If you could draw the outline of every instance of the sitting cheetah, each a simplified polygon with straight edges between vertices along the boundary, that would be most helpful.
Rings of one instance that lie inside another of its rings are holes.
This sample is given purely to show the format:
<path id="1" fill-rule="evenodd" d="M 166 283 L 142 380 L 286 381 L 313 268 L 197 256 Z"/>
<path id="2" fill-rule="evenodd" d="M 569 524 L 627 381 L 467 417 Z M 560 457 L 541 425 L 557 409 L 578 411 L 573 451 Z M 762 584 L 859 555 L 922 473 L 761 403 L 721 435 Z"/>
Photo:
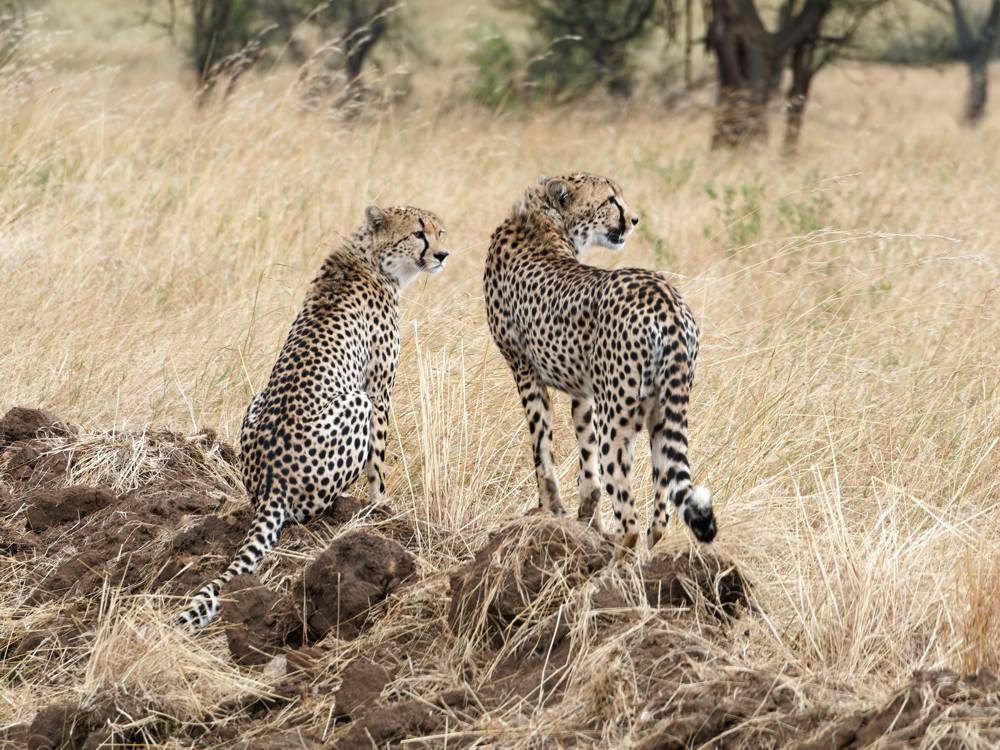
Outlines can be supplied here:
<path id="1" fill-rule="evenodd" d="M 181 617 L 182 623 L 194 628 L 208 624 L 219 610 L 219 589 L 235 576 L 255 571 L 266 552 L 277 544 L 283 526 L 290 522 L 304 523 L 332 504 L 366 469 L 370 501 L 382 502 L 384 490 L 383 467 L 388 409 L 399 355 L 398 304 L 400 289 L 420 272 L 434 273 L 442 270 L 448 254 L 441 245 L 445 233 L 440 220 L 434 214 L 415 208 L 366 209 L 367 224 L 347 239 L 345 245 L 327 258 L 312 285 L 273 368 L 267 386 L 251 400 L 241 430 L 242 478 L 257 515 L 236 557 L 222 575 L 201 588 Z"/>
<path id="2" fill-rule="evenodd" d="M 510 215 L 493 233 L 485 267 L 484 282 L 489 327 L 512 372 L 529 422 L 540 505 L 563 515 L 552 456 L 548 385 L 569 394 L 580 449 L 579 518 L 599 525 L 597 510 L 602 485 L 613 500 L 615 522 L 612 537 L 626 547 L 634 547 L 638 535 L 634 503 L 629 483 L 636 434 L 645 423 L 650 435 L 655 499 L 646 541 L 652 547 L 663 535 L 673 504 L 698 540 L 711 543 L 717 531 L 708 490 L 692 484 L 687 455 L 687 411 L 698 346 L 698 327 L 678 292 L 658 273 L 641 269 L 606 270 L 580 263 L 578 254 L 594 245 L 620 250 L 639 219 L 626 204 L 619 186 L 606 177 L 579 173 L 557 178 L 542 177 L 539 185 L 529 189 Z"/>

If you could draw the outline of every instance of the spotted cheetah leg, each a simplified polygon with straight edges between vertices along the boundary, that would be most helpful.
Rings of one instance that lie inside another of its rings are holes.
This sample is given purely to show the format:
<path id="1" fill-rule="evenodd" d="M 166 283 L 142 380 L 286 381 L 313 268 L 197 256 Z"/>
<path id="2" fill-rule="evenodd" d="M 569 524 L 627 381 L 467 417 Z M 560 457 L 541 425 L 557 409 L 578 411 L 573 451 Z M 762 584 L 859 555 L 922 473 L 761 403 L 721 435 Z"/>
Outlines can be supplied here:
<path id="1" fill-rule="evenodd" d="M 219 611 L 220 605 L 219 595 L 223 586 L 236 576 L 256 571 L 265 554 L 277 544 L 282 530 L 289 517 L 284 501 L 279 499 L 270 499 L 263 508 L 258 509 L 255 519 L 234 559 L 223 573 L 197 592 L 179 619 L 181 624 L 193 630 L 209 624 Z"/>
<path id="2" fill-rule="evenodd" d="M 531 437 L 536 477 L 539 491 L 539 507 L 547 507 L 554 515 L 560 516 L 565 513 L 560 499 L 552 451 L 552 436 L 550 414 L 550 403 L 547 390 L 544 384 L 529 367 L 525 366 L 515 370 L 515 377 L 518 389 L 525 412 Z"/>
<path id="3" fill-rule="evenodd" d="M 593 404 L 591 400 L 572 399 L 572 413 L 580 451 L 580 465 L 578 479 L 580 502 L 578 510 L 578 519 L 592 525 L 600 532 L 600 522 L 599 503 L 601 497 L 600 484 L 600 464 L 598 454 L 598 447 L 593 424 Z"/>
<path id="4" fill-rule="evenodd" d="M 616 417 L 612 415 L 612 407 L 607 401 L 597 400 L 595 409 L 596 427 L 600 444 L 600 458 L 604 488 L 612 500 L 614 519 L 611 531 L 611 538 L 624 549 L 634 548 L 638 536 L 634 497 L 631 492 L 630 481 L 636 433 L 632 414 Z"/>
<path id="5" fill-rule="evenodd" d="M 369 500 L 372 505 L 378 505 L 384 503 L 385 499 L 384 465 L 388 418 L 388 405 L 386 401 L 373 399 L 371 426 L 370 451 L 367 466 L 368 494 Z"/>
<path id="6" fill-rule="evenodd" d="M 671 505 L 678 508 L 685 523 L 700 542 L 711 542 L 717 532 L 709 491 L 705 487 L 692 485 L 688 456 L 687 430 L 688 426 L 687 414 L 691 379 L 688 375 L 687 353 L 679 347 L 672 356 L 672 363 L 661 373 L 654 405 L 647 422 L 649 429 L 654 492 L 650 526 L 647 532 L 648 547 L 653 547 L 663 535 L 671 514 Z"/>

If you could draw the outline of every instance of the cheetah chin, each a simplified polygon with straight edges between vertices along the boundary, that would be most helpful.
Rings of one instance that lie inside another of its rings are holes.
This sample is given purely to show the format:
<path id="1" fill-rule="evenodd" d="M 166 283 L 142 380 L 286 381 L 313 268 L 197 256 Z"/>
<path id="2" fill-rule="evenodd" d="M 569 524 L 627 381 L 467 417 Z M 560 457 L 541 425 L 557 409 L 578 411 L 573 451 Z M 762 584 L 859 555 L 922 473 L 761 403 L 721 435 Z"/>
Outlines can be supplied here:
<path id="1" fill-rule="evenodd" d="M 621 251 L 625 245 L 625 236 L 623 235 L 616 238 L 605 234 L 601 236 L 600 240 L 597 244 L 614 251 Z"/>

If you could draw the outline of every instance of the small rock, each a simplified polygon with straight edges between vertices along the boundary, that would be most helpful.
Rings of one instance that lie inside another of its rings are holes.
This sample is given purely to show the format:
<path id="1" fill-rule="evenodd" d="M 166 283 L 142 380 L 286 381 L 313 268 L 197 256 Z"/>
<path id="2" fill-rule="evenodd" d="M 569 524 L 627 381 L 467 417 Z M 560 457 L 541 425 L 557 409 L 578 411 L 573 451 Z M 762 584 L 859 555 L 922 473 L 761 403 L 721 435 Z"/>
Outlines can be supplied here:
<path id="1" fill-rule="evenodd" d="M 288 657 L 282 653 L 271 658 L 265 665 L 262 671 L 264 676 L 273 679 L 277 679 L 286 675 L 288 671 Z"/>

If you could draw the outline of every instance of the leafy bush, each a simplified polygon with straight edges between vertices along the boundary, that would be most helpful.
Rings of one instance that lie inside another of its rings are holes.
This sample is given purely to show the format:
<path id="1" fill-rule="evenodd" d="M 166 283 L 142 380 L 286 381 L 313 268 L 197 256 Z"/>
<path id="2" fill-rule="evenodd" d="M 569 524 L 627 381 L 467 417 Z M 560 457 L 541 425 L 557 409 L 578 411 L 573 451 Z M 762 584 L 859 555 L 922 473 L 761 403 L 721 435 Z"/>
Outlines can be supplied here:
<path id="1" fill-rule="evenodd" d="M 752 181 L 738 185 L 724 184 L 717 188 L 713 183 L 705 183 L 704 190 L 707 196 L 712 200 L 716 215 L 721 225 L 721 232 L 712 232 L 707 227 L 705 231 L 715 237 L 722 237 L 728 253 L 733 254 L 739 249 L 755 242 L 762 236 L 764 186 L 756 176 Z"/>
<path id="2" fill-rule="evenodd" d="M 524 58 L 526 83 L 546 98 L 562 101 L 582 96 L 603 83 L 610 95 L 623 98 L 631 95 L 633 84 L 633 51 L 647 39 L 652 29 L 660 19 L 661 0 L 496 0 L 499 6 L 528 15 L 532 24 L 532 44 Z"/>
<path id="3" fill-rule="evenodd" d="M 482 40 L 475 48 L 469 58 L 477 72 L 469 93 L 473 100 L 495 110 L 510 109 L 519 103 L 524 103 L 528 93 L 525 87 L 524 75 L 527 63 L 523 54 L 518 52 L 506 38 L 497 32 Z"/>

